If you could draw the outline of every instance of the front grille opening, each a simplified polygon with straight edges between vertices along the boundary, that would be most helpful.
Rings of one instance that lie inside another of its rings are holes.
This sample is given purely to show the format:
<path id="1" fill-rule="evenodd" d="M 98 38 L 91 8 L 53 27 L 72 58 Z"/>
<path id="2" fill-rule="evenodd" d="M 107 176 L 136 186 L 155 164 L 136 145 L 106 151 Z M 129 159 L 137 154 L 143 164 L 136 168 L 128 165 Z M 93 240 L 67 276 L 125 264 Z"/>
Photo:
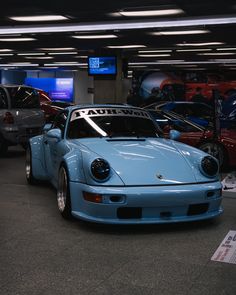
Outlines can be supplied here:
<path id="1" fill-rule="evenodd" d="M 208 203 L 202 203 L 200 204 L 193 204 L 189 206 L 187 214 L 189 216 L 194 215 L 198 215 L 206 213 L 208 211 L 209 205 Z"/>
<path id="2" fill-rule="evenodd" d="M 141 219 L 142 217 L 142 208 L 140 207 L 121 207 L 117 209 L 117 217 L 120 219 Z"/>

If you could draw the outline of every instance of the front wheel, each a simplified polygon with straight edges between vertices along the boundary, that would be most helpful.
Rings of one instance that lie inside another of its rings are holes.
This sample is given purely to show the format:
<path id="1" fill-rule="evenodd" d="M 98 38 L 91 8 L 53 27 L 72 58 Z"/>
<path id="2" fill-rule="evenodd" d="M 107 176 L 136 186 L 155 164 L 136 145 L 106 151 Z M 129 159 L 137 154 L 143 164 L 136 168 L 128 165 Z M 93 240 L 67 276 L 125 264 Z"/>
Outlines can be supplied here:
<path id="1" fill-rule="evenodd" d="M 28 146 L 26 150 L 26 160 L 25 164 L 26 178 L 28 183 L 32 185 L 37 183 L 37 181 L 34 177 L 32 173 L 32 155 L 31 148 Z"/>
<path id="2" fill-rule="evenodd" d="M 226 157 L 223 148 L 218 144 L 214 142 L 207 142 L 200 145 L 199 148 L 200 149 L 205 152 L 211 155 L 217 159 L 218 159 L 219 163 L 219 167 L 221 168 L 221 167 L 225 166 L 226 162 Z"/>
<path id="3" fill-rule="evenodd" d="M 66 219 L 70 219 L 72 218 L 71 209 L 71 202 L 69 185 L 69 181 L 68 174 L 66 168 L 62 165 L 59 170 L 58 180 L 57 193 L 57 200 L 58 208 L 62 216 Z"/>

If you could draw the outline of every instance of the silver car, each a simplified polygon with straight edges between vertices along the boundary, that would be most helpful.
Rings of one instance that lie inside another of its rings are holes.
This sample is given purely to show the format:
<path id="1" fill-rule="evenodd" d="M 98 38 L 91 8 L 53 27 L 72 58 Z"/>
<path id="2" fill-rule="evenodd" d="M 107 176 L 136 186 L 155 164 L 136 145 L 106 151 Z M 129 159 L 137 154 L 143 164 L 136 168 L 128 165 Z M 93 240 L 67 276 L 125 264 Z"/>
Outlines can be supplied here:
<path id="1" fill-rule="evenodd" d="M 43 126 L 45 122 L 44 118 L 44 114 L 40 107 L 39 95 L 37 90 L 31 87 L 22 85 L 0 85 L 0 156 L 7 152 L 8 146 L 20 144 L 25 147 L 29 138 L 36 135 L 41 134 Z"/>

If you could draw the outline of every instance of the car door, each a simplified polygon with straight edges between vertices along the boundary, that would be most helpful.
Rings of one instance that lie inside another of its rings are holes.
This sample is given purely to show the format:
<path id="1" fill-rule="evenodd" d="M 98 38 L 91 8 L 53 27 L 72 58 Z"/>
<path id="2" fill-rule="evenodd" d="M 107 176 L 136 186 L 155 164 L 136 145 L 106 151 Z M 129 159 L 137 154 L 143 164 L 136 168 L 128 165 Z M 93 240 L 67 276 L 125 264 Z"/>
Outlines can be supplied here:
<path id="1" fill-rule="evenodd" d="M 53 124 L 50 130 L 54 129 L 58 129 L 57 128 L 61 130 L 61 136 L 62 134 L 61 140 L 56 139 L 58 138 L 53 138 L 47 135 L 47 132 L 45 133 L 44 140 L 45 160 L 45 164 L 48 174 L 51 179 L 56 179 L 57 177 L 58 169 L 61 162 L 61 160 L 66 151 L 64 147 L 64 136 L 66 124 L 67 116 L 68 118 L 68 113 L 67 111 L 63 111 L 57 115 Z"/>

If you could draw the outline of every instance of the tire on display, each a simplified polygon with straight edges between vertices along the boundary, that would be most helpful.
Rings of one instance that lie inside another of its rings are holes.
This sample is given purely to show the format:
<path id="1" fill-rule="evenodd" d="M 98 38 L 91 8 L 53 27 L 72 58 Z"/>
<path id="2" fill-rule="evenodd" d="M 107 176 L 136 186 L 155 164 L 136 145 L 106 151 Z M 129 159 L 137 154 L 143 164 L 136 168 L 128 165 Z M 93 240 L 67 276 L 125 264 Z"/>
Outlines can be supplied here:
<path id="1" fill-rule="evenodd" d="M 227 164 L 227 158 L 224 149 L 218 144 L 214 142 L 204 142 L 206 143 L 202 143 L 198 148 L 207 153 L 218 159 L 220 168 L 221 168 Z"/>
<path id="2" fill-rule="evenodd" d="M 26 178 L 28 183 L 32 185 L 37 183 L 37 181 L 34 177 L 32 173 L 32 154 L 30 146 L 28 146 L 26 150 L 26 160 L 25 164 Z"/>
<path id="3" fill-rule="evenodd" d="M 71 202 L 69 184 L 69 179 L 67 171 L 65 166 L 63 165 L 62 164 L 59 170 L 58 178 L 57 195 L 57 200 L 58 208 L 62 216 L 66 219 L 70 219 L 72 218 L 71 209 Z"/>

